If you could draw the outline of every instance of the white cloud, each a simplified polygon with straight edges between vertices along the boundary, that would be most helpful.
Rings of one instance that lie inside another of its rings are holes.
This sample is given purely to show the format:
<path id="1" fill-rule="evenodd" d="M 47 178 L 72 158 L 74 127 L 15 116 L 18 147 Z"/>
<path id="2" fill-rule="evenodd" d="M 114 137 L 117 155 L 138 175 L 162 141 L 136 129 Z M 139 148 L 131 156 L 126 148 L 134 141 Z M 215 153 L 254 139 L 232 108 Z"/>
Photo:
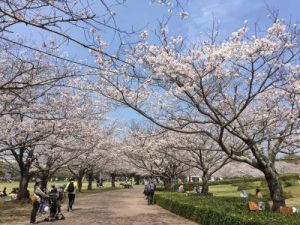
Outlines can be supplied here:
<path id="1" fill-rule="evenodd" d="M 193 40 L 198 39 L 199 35 L 207 32 L 211 30 L 214 19 L 220 26 L 221 30 L 231 29 L 230 32 L 231 32 L 238 27 L 243 25 L 243 22 L 251 12 L 255 12 L 258 8 L 263 9 L 264 7 L 264 2 L 259 0 L 209 0 L 211 1 L 203 0 L 199 0 L 195 1 L 190 1 L 190 4 L 188 10 L 190 13 L 190 21 L 187 26 L 189 39 Z"/>

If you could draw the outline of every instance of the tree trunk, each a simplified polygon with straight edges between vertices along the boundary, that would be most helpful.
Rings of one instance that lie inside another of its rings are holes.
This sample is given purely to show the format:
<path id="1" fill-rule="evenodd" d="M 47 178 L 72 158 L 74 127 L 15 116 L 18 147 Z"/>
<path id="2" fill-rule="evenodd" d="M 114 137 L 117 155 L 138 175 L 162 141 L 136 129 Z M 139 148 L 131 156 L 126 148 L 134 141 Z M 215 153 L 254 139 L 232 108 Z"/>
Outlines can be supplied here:
<path id="1" fill-rule="evenodd" d="M 273 212 L 279 211 L 279 210 L 281 206 L 285 206 L 285 199 L 283 195 L 283 191 L 279 176 L 280 175 L 276 172 L 275 168 L 265 168 L 267 169 L 263 170 L 265 176 L 269 189 L 271 198 L 273 202 L 272 209 Z"/>
<path id="2" fill-rule="evenodd" d="M 115 187 L 115 174 L 111 174 L 111 184 L 114 189 Z"/>
<path id="3" fill-rule="evenodd" d="M 43 191 L 47 191 L 47 187 L 49 174 L 47 174 L 43 173 L 41 176 L 41 188 Z"/>
<path id="4" fill-rule="evenodd" d="M 163 178 L 164 188 L 164 189 L 168 191 L 172 191 L 172 182 L 171 178 Z"/>
<path id="5" fill-rule="evenodd" d="M 19 190 L 17 194 L 17 200 L 22 200 L 26 201 L 29 200 L 30 196 L 30 194 L 28 192 L 28 185 L 30 178 L 29 168 L 22 168 L 20 171 L 20 175 Z"/>
<path id="6" fill-rule="evenodd" d="M 77 177 L 78 191 L 81 192 L 82 192 L 82 183 L 83 177 L 85 173 L 83 169 L 81 172 L 80 170 Z"/>
<path id="7" fill-rule="evenodd" d="M 208 195 L 209 187 L 209 185 L 210 175 L 206 173 L 203 173 L 202 180 L 202 189 L 201 194 L 206 195 Z"/>
<path id="8" fill-rule="evenodd" d="M 78 189 L 79 192 L 82 192 L 82 180 L 83 178 L 82 177 L 78 177 L 77 181 Z"/>
<path id="9" fill-rule="evenodd" d="M 18 164 L 20 173 L 19 190 L 17 194 L 17 200 L 23 200 L 28 201 L 30 198 L 30 194 L 28 190 L 28 184 L 31 177 L 30 171 L 31 165 L 34 160 L 33 155 L 33 150 L 28 151 L 27 155 L 25 154 L 26 148 L 24 147 L 20 147 L 19 149 L 19 153 L 18 153 L 14 150 L 12 150 L 12 153 L 14 157 Z"/>
<path id="10" fill-rule="evenodd" d="M 93 175 L 93 172 L 90 172 L 87 174 L 88 178 L 88 186 L 87 190 L 92 190 Z"/>
<path id="11" fill-rule="evenodd" d="M 135 185 L 139 185 L 140 183 L 140 175 L 136 175 L 135 178 Z"/>

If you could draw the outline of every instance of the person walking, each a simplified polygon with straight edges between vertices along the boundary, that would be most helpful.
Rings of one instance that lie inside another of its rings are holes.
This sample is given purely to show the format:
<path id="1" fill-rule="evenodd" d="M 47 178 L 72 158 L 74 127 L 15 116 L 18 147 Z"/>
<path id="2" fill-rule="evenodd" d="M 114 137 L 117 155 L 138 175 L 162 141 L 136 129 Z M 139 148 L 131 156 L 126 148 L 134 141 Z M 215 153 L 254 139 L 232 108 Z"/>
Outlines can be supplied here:
<path id="1" fill-rule="evenodd" d="M 42 191 L 40 187 L 41 181 L 41 180 L 37 178 L 35 182 L 34 188 L 34 192 L 32 198 L 33 207 L 32 210 L 31 214 L 30 223 L 36 223 L 36 216 L 39 209 L 41 203 L 41 199 L 45 199 L 48 198 L 48 195 Z"/>
<path id="2" fill-rule="evenodd" d="M 67 192 L 68 194 L 68 204 L 67 211 L 73 210 L 73 205 L 75 201 L 76 191 L 78 190 L 78 186 L 76 182 L 75 183 L 74 178 L 70 178 L 70 180 L 67 184 L 64 190 L 64 192 Z"/>
<path id="3" fill-rule="evenodd" d="M 150 178 L 149 182 L 147 186 L 147 193 L 148 205 L 153 204 L 154 202 L 154 195 L 156 188 L 155 181 L 154 183 L 153 179 Z"/>
<path id="4" fill-rule="evenodd" d="M 148 197 L 148 187 L 149 181 L 147 176 L 146 179 L 145 177 L 143 183 L 144 181 L 144 191 L 143 192 L 146 200 Z"/>

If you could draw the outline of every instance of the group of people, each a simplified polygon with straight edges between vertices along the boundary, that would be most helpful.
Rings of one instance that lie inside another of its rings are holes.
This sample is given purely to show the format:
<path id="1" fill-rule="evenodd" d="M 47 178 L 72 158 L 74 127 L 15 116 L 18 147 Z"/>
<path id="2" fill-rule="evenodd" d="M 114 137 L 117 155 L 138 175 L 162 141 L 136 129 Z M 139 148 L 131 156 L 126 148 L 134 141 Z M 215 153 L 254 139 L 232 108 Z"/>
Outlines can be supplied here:
<path id="1" fill-rule="evenodd" d="M 96 179 L 97 187 L 103 187 L 104 185 L 104 178 L 100 177 L 101 178 L 97 177 Z"/>
<path id="2" fill-rule="evenodd" d="M 256 194 L 255 194 L 258 199 L 263 199 L 263 195 L 261 190 L 257 187 L 256 190 Z M 240 190 L 240 197 L 243 198 L 248 198 L 248 194 L 246 190 L 242 190 L 241 192 Z"/>
<path id="3" fill-rule="evenodd" d="M 41 181 L 40 179 L 36 179 L 34 187 L 34 192 L 32 196 L 32 200 L 33 206 L 30 219 L 30 223 L 36 223 L 36 218 L 38 211 L 43 212 L 46 206 L 47 201 L 49 203 L 50 207 L 49 206 L 50 213 L 49 217 L 45 219 L 55 220 L 53 219 L 59 219 L 59 215 L 60 215 L 60 219 L 64 219 L 64 217 L 61 211 L 61 202 L 64 197 L 63 193 L 67 193 L 68 199 L 67 211 L 73 210 L 73 206 L 75 199 L 76 193 L 78 189 L 77 183 L 75 182 L 73 178 L 71 178 L 63 190 L 63 191 L 59 192 L 57 188 L 53 184 L 48 194 L 46 191 L 41 190 Z"/>
<path id="4" fill-rule="evenodd" d="M 7 188 L 5 186 L 1 192 L 0 190 L 0 197 L 4 197 L 7 196 L 7 191 L 6 193 Z"/>
<path id="5" fill-rule="evenodd" d="M 152 177 L 148 178 L 145 178 L 144 181 L 144 194 L 146 199 L 148 203 L 148 205 L 150 205 L 154 203 L 154 196 L 156 188 L 156 186 L 155 182 L 152 178 Z"/>
<path id="6" fill-rule="evenodd" d="M 18 195 L 19 188 L 12 188 L 11 192 L 7 193 L 7 187 L 4 187 L 2 191 L 0 191 L 0 197 L 9 197 L 10 200 L 15 200 L 17 197 L 17 193 Z M 28 190 L 25 193 L 24 199 L 28 199 L 29 201 L 30 197 L 30 194 Z"/>

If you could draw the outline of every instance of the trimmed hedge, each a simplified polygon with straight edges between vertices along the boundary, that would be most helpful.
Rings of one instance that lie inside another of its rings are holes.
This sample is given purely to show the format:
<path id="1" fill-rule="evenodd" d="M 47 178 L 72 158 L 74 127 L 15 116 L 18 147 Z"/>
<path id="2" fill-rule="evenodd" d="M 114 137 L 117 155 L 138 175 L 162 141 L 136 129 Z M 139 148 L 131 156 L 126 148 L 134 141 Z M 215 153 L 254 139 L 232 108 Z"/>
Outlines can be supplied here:
<path id="1" fill-rule="evenodd" d="M 204 225 L 280 225 L 300 225 L 300 215 L 284 216 L 278 213 L 266 212 L 252 212 L 247 209 L 247 201 L 239 198 L 231 197 L 210 197 L 188 196 L 179 193 L 161 192 L 157 192 L 155 196 L 156 203 L 162 207 L 174 213 Z M 266 208 L 270 208 L 268 204 Z"/>

